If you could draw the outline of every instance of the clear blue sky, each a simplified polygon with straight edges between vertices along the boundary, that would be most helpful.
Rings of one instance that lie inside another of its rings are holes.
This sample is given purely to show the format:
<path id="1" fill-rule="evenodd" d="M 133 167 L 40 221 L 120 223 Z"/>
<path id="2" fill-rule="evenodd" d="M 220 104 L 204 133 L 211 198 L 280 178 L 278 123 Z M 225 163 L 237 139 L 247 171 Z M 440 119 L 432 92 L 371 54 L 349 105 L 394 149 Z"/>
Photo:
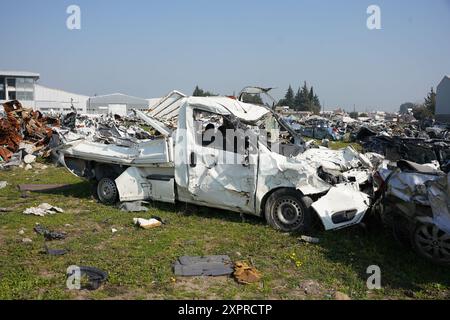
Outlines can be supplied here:
<path id="1" fill-rule="evenodd" d="M 420 102 L 432 86 L 436 86 L 445 74 L 450 74 L 450 0 L 369 0 L 328 1 L 298 0 L 275 1 L 253 0 L 128 1 L 84 0 L 59 1 L 55 0 L 26 1 L 22 0 L 0 1 L 1 12 L 0 27 L 2 31 L 0 69 L 33 71 L 41 74 L 40 84 L 88 95 L 118 92 L 147 98 L 158 97 L 175 88 L 190 94 L 196 84 L 205 89 L 224 94 L 232 94 L 247 85 L 273 86 L 278 88 L 273 95 L 280 98 L 289 84 L 297 87 L 306 81 L 314 86 L 321 100 L 328 108 L 339 106 L 352 110 L 354 103 L 361 112 L 367 109 L 395 110 L 405 101 Z M 81 6 L 81 30 L 70 31 L 66 27 L 66 9 L 71 3 Z M 368 30 L 366 9 L 371 3 L 381 6 L 382 30 Z"/>

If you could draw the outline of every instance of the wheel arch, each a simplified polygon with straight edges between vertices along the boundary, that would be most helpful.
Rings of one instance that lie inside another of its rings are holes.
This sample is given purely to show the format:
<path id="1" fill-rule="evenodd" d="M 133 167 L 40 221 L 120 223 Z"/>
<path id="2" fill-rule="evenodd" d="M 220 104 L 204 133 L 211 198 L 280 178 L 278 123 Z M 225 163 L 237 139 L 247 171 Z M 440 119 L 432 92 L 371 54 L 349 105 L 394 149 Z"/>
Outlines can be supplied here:
<path id="1" fill-rule="evenodd" d="M 291 187 L 282 186 L 271 189 L 267 192 L 266 193 L 261 200 L 259 206 L 259 210 L 258 215 L 264 218 L 265 220 L 265 216 L 264 213 L 266 204 L 269 197 L 274 193 L 279 190 L 284 189 L 289 190 L 293 190 L 297 192 L 301 195 L 301 199 L 304 200 L 305 198 L 309 198 L 310 200 L 309 196 L 304 195 L 299 189 Z M 311 207 L 312 201 L 309 203 L 305 203 L 305 204 L 309 209 L 310 205 Z M 313 209 L 312 212 L 315 215 L 317 215 L 315 211 Z"/>

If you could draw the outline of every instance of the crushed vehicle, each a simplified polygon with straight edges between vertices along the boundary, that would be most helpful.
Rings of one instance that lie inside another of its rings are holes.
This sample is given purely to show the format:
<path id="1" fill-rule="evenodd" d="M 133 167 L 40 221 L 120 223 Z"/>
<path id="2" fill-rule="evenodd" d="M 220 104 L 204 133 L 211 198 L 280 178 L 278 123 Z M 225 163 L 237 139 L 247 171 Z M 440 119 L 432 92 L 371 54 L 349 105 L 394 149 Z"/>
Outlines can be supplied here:
<path id="1" fill-rule="evenodd" d="M 384 155 L 387 159 L 391 161 L 406 160 L 418 163 L 419 164 L 436 163 L 444 172 L 448 172 L 450 168 L 450 140 L 435 139 L 411 138 L 406 138 L 395 136 L 393 137 L 380 135 L 378 136 L 372 136 L 367 142 L 363 144 L 363 150 L 373 152 Z"/>
<path id="2" fill-rule="evenodd" d="M 336 229 L 359 223 L 370 206 L 370 188 L 373 166 L 370 159 L 351 148 L 335 151 L 324 148 L 308 149 L 302 138 L 268 107 L 244 103 L 233 97 L 187 97 L 178 94 L 175 99 L 162 99 L 161 103 L 148 113 L 134 110 L 136 116 L 144 121 L 156 133 L 151 138 L 137 141 L 128 140 L 127 145 L 89 139 L 84 135 L 73 133 L 60 135 L 62 144 L 57 148 L 61 163 L 74 174 L 94 182 L 97 195 L 101 202 L 109 204 L 141 200 L 151 200 L 173 203 L 178 201 L 265 217 L 269 224 L 275 228 L 287 232 L 304 230 L 309 227 L 313 214 L 317 214 L 326 230 Z"/>
<path id="3" fill-rule="evenodd" d="M 336 126 L 329 120 L 325 118 L 317 116 L 312 116 L 298 121 L 289 117 L 284 119 L 294 130 L 303 136 L 316 139 L 328 139 L 334 141 L 341 140 L 342 138 L 341 134 L 342 134 Z"/>
<path id="4" fill-rule="evenodd" d="M 391 228 L 396 238 L 400 241 L 411 246 L 418 255 L 436 264 L 450 266 L 450 173 L 446 174 L 431 164 L 424 165 L 404 160 L 400 160 L 395 165 L 383 163 L 374 176 L 375 183 L 378 187 L 374 202 L 374 211 L 378 212 L 384 224 Z"/>

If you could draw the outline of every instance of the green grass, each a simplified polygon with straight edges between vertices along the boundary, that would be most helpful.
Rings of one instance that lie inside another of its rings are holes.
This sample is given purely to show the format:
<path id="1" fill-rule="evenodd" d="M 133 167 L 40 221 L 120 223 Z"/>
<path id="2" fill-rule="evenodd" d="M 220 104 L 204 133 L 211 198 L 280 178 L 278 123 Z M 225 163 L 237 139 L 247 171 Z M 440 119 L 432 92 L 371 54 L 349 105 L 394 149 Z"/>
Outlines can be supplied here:
<path id="1" fill-rule="evenodd" d="M 355 299 L 450 299 L 450 280 L 448 270 L 431 265 L 417 257 L 408 249 L 398 244 L 387 231 L 375 228 L 369 232 L 357 227 L 332 232 L 316 231 L 313 235 L 320 238 L 320 244 L 299 243 L 296 235 L 289 235 L 274 231 L 260 219 L 248 216 L 244 222 L 238 214 L 199 207 L 186 209 L 184 203 L 175 206 L 154 203 L 148 213 L 127 213 L 98 203 L 91 198 L 89 184 L 68 173 L 65 169 L 50 166 L 45 170 L 26 171 L 18 168 L 10 171 L 0 171 L 0 180 L 7 180 L 9 185 L 0 191 L 0 207 L 10 207 L 13 211 L 0 215 L 0 299 L 195 299 L 199 298 L 256 299 L 332 299 L 334 291 L 340 291 Z M 253 264 L 264 274 L 261 283 L 241 286 L 231 278 L 174 278 L 171 265 L 180 255 L 209 255 L 227 254 L 234 260 L 243 260 Z M 66 268 L 73 264 L 99 267 L 109 273 L 109 281 L 96 291 L 66 290 Z M 54 230 L 65 231 L 68 235 L 65 240 L 48 242 L 49 248 L 66 248 L 71 251 L 65 256 L 50 256 L 39 253 L 44 244 L 43 238 L 32 231 L 36 222 Z M 66 183 L 72 185 L 69 189 L 55 193 L 30 193 L 23 199 L 16 185 L 22 183 Z M 43 217 L 29 216 L 22 213 L 25 208 L 37 205 L 46 202 L 64 209 L 65 213 Z M 133 217 L 148 218 L 156 214 L 169 222 L 164 226 L 151 230 L 136 229 L 132 223 Z M 382 273 L 382 290 L 369 291 L 366 286 L 366 268 L 374 264 L 380 266 Z M 319 289 L 306 295 L 302 286 L 309 281 L 316 283 Z M 24 236 L 33 239 L 31 244 L 21 243 Z M 112 235 L 112 226 L 120 231 Z M 23 228 L 25 235 L 18 235 Z"/>
<path id="2" fill-rule="evenodd" d="M 362 147 L 360 144 L 356 143 L 350 143 L 342 141 L 330 141 L 329 144 L 329 148 L 335 150 L 345 148 L 350 145 L 351 146 L 357 151 L 362 152 Z M 322 144 L 322 140 L 318 139 L 314 139 L 306 137 L 304 137 L 302 138 L 306 141 L 314 140 L 316 143 L 316 144 L 320 146 Z"/>

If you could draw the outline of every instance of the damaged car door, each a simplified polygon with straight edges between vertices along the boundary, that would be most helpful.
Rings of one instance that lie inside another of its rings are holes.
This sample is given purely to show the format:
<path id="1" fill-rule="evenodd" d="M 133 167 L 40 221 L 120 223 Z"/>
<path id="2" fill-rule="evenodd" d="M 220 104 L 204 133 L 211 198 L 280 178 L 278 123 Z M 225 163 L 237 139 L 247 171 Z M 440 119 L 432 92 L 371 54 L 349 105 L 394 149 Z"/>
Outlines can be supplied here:
<path id="1" fill-rule="evenodd" d="M 199 110 L 193 110 L 193 116 L 187 121 L 193 121 L 195 143 L 189 144 L 188 149 L 189 162 L 188 187 L 190 193 L 196 202 L 205 204 L 214 207 L 222 208 L 240 212 L 252 213 L 255 209 L 254 200 L 254 194 L 256 187 L 256 181 L 257 153 L 254 147 L 250 147 L 249 138 L 244 130 L 236 128 L 228 116 L 213 113 Z"/>

